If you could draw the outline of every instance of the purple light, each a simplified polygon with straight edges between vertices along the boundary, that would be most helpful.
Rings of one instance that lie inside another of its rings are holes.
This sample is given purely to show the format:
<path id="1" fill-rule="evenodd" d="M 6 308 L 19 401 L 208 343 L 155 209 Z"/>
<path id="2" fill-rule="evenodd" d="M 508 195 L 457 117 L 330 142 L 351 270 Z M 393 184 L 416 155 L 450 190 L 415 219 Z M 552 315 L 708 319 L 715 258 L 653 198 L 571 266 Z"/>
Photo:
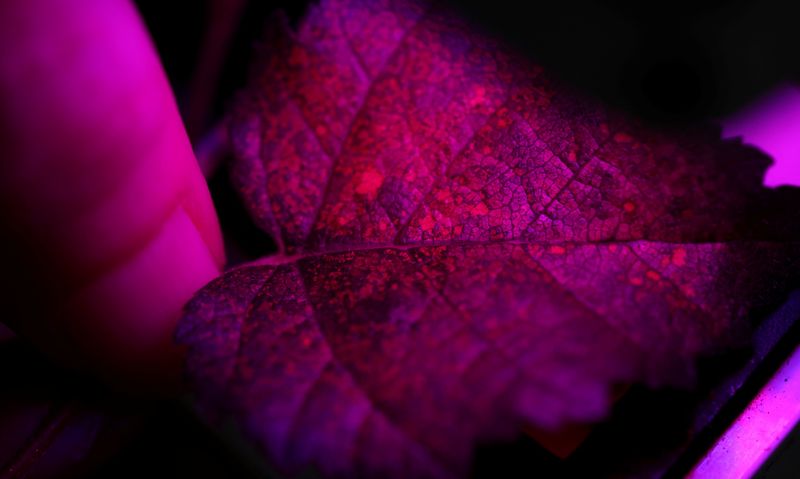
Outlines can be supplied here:
<path id="1" fill-rule="evenodd" d="M 753 475 L 800 419 L 800 348 L 799 346 L 735 421 L 733 425 L 720 437 L 709 452 L 687 477 L 687 479 L 718 478 L 747 478 Z"/>
<path id="2" fill-rule="evenodd" d="M 744 142 L 756 146 L 772 157 L 775 163 L 766 173 L 764 184 L 769 187 L 788 185 L 800 186 L 800 88 L 793 86 L 786 86 L 776 90 L 761 101 L 723 122 L 723 132 L 726 137 L 742 136 Z"/>

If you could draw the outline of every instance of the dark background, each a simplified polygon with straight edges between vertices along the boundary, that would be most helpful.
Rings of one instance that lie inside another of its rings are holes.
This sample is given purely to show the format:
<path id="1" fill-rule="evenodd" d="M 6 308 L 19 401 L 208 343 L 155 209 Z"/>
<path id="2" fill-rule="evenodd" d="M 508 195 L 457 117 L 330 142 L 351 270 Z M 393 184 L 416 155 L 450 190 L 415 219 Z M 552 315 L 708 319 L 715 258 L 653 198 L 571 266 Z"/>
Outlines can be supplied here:
<path id="1" fill-rule="evenodd" d="M 653 120 L 677 123 L 700 120 L 731 113 L 777 83 L 798 78 L 800 34 L 797 23 L 800 6 L 797 2 L 769 0 L 763 1 L 615 1 L 583 0 L 535 2 L 528 12 L 521 12 L 512 0 L 471 1 L 457 2 L 477 20 L 515 41 L 532 56 L 568 80 L 606 100 Z"/>
<path id="2" fill-rule="evenodd" d="M 800 12 L 799 2 L 770 0 L 752 1 L 682 1 L 661 2 L 581 0 L 520 2 L 514 0 L 462 1 L 451 0 L 452 4 L 478 23 L 515 43 L 532 57 L 566 80 L 613 104 L 655 121 L 676 123 L 697 121 L 732 113 L 781 82 L 794 81 L 800 78 L 800 29 L 797 25 Z M 219 115 L 231 92 L 243 84 L 252 45 L 258 38 L 264 21 L 274 9 L 285 9 L 294 21 L 301 17 L 309 1 L 229 0 L 208 0 L 201 2 L 163 2 L 140 0 L 138 4 L 153 35 L 173 84 L 181 95 L 182 104 L 190 110 L 192 77 L 199 70 L 197 61 L 209 63 L 210 49 L 202 43 L 211 24 L 229 21 L 236 23 L 224 61 L 219 63 L 219 81 L 214 96 L 212 113 Z M 226 19 L 225 10 L 240 12 Z"/>

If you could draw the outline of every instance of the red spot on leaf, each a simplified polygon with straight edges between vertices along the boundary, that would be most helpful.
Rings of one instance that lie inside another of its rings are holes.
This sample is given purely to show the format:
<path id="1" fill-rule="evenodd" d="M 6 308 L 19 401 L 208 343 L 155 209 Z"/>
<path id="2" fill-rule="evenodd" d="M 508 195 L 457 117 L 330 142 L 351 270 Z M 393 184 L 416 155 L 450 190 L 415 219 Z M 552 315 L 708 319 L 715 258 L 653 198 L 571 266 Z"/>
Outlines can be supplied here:
<path id="1" fill-rule="evenodd" d="M 629 143 L 633 141 L 633 137 L 626 133 L 623 132 L 619 132 L 614 135 L 614 141 L 618 143 Z"/>
<path id="2" fill-rule="evenodd" d="M 684 266 L 686 258 L 686 249 L 678 247 L 672 252 L 671 259 L 672 264 L 679 266 Z"/>
<path id="3" fill-rule="evenodd" d="M 374 197 L 377 193 L 383 183 L 384 179 L 383 175 L 375 169 L 368 169 L 363 173 L 361 174 L 356 190 L 357 193 Z"/>
<path id="4" fill-rule="evenodd" d="M 486 215 L 489 211 L 485 203 L 481 202 L 476 205 L 472 207 L 470 211 L 474 215 Z"/>
<path id="5" fill-rule="evenodd" d="M 432 230 L 436 224 L 432 217 L 428 216 L 424 216 L 420 222 L 420 226 L 423 230 L 427 232 Z"/>
<path id="6" fill-rule="evenodd" d="M 658 281 L 662 278 L 661 277 L 658 273 L 652 270 L 646 272 L 646 274 L 647 278 L 653 281 Z"/>

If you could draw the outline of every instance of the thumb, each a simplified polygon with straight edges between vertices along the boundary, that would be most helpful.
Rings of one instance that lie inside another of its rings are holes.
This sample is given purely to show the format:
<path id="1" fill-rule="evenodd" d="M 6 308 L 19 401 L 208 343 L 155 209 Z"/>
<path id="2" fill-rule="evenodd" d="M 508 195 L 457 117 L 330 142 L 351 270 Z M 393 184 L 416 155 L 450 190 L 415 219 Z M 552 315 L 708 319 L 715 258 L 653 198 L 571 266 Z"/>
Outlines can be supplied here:
<path id="1" fill-rule="evenodd" d="M 217 275 L 224 260 L 217 218 L 160 64 L 135 8 L 124 0 L 11 0 L 0 2 L 0 44 L 11 46 L 0 57 L 0 193 L 0 218 L 6 226 L 8 239 L 1 248 L 3 320 L 48 353 L 105 375 L 152 380 L 151 375 L 168 376 L 175 372 L 178 355 L 171 336 L 181 308 L 195 290 Z"/>

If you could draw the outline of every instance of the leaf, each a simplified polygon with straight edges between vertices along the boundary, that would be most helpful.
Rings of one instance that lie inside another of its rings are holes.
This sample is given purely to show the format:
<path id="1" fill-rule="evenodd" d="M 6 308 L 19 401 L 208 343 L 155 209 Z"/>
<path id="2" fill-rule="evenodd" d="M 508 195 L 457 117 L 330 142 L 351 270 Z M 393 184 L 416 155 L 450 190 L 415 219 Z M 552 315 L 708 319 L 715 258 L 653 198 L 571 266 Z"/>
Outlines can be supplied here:
<path id="1" fill-rule="evenodd" d="M 237 155 L 233 178 L 256 222 L 279 241 L 280 254 L 232 270 L 200 291 L 187 307 L 176 337 L 188 347 L 187 372 L 202 409 L 211 419 L 232 415 L 274 466 L 293 474 L 311 467 L 330 477 L 461 477 L 469 474 L 472 451 L 478 443 L 512 437 L 527 425 L 553 429 L 568 423 L 601 420 L 608 411 L 611 386 L 636 380 L 658 385 L 691 383 L 695 358 L 741 341 L 751 316 L 780 298 L 798 267 L 798 214 L 786 209 L 797 196 L 796 190 L 768 191 L 760 183 L 770 159 L 736 141 L 720 141 L 718 128 L 699 127 L 667 132 L 652 128 L 570 90 L 511 49 L 440 7 L 407 1 L 367 2 L 336 0 L 315 6 L 295 33 L 281 20 L 271 23 L 251 86 L 233 109 L 232 137 Z"/>

